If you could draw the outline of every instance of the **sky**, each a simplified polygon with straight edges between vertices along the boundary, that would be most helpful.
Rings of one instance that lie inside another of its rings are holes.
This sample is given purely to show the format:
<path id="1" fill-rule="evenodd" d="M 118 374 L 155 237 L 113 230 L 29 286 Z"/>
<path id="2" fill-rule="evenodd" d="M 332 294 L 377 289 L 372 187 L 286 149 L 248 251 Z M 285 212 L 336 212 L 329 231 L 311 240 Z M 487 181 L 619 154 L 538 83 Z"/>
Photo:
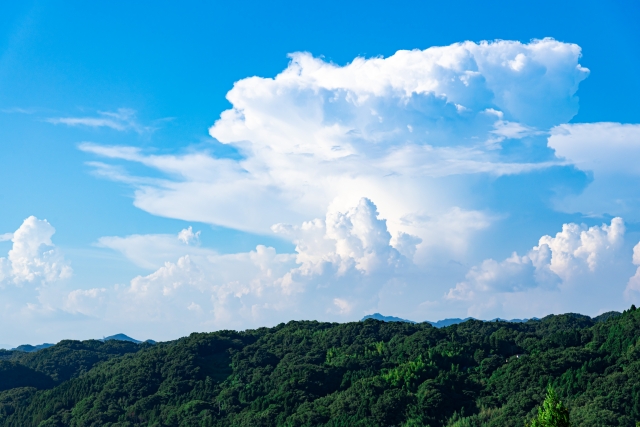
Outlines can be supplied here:
<path id="1" fill-rule="evenodd" d="M 553 313 L 577 312 L 593 316 L 640 303 L 640 87 L 637 76 L 640 65 L 640 6 L 632 1 L 416 2 L 291 2 L 83 2 L 26 1 L 0 3 L 0 243 L 0 347 L 102 337 L 122 332 L 139 339 L 170 340 L 194 332 L 271 326 L 291 320 L 353 321 L 375 312 L 419 321 L 472 316 L 480 319 L 541 317 Z"/>

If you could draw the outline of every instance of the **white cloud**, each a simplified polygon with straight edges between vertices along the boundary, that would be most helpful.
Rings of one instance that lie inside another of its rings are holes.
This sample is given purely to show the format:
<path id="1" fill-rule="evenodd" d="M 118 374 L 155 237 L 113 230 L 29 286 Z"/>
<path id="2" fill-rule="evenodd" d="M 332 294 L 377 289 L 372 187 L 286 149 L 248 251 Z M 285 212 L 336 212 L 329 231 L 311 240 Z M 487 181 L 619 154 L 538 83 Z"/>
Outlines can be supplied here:
<path id="1" fill-rule="evenodd" d="M 54 286 L 50 283 L 68 275 L 71 270 L 61 269 L 63 259 L 52 245 L 53 226 L 32 216 L 13 234 L 14 246 L 8 258 L 4 259 L 2 272 L 8 275 L 5 280 L 32 281 L 41 285 L 28 292 L 12 293 L 16 287 L 3 288 L 3 318 L 20 319 L 25 324 L 70 322 L 97 322 L 101 325 L 159 339 L 169 339 L 198 330 L 257 327 L 298 318 L 353 320 L 380 302 L 378 294 L 382 289 L 396 288 L 415 275 L 411 261 L 391 245 L 392 237 L 371 200 L 363 199 L 356 206 L 341 212 L 328 212 L 325 217 L 296 225 L 281 224 L 274 227 L 280 233 L 287 233 L 296 244 L 296 252 L 280 254 L 273 248 L 260 245 L 250 252 L 219 254 L 198 244 L 198 232 L 189 227 L 173 235 L 135 235 L 123 237 L 102 237 L 97 244 L 119 252 L 136 264 L 155 271 L 135 277 L 126 285 L 117 284 L 112 287 L 74 288 L 66 282 Z M 393 239 L 408 254 L 413 253 L 419 240 L 408 234 Z M 14 273 L 10 268 L 13 261 L 19 268 Z"/>
<path id="2" fill-rule="evenodd" d="M 17 113 L 20 114 L 32 114 L 36 112 L 36 110 L 32 108 L 27 108 L 14 107 L 10 108 L 2 109 L 0 111 L 4 113 L 11 114 Z"/>
<path id="3" fill-rule="evenodd" d="M 278 234 L 287 234 L 296 245 L 295 254 L 278 254 L 275 249 L 263 246 L 245 253 L 223 254 L 179 240 L 179 235 L 141 235 L 101 239 L 102 244 L 122 253 L 134 262 L 155 268 L 150 274 L 137 276 L 127 284 L 108 288 L 74 289 L 46 286 L 37 295 L 38 302 L 29 301 L 12 309 L 14 318 L 65 321 L 78 318 L 98 321 L 112 329 L 131 331 L 135 336 L 169 339 L 198 330 L 257 327 L 294 319 L 354 320 L 369 312 L 382 311 L 380 307 L 396 307 L 396 314 L 415 312 L 417 320 L 434 319 L 434 311 L 453 306 L 477 317 L 487 317 L 487 313 L 522 317 L 566 309 L 574 302 L 584 309 L 584 294 L 599 302 L 600 296 L 616 292 L 615 285 L 620 279 L 618 260 L 629 264 L 624 245 L 624 223 L 618 218 L 600 226 L 590 227 L 567 224 L 554 236 L 545 236 L 525 255 L 514 254 L 503 261 L 486 260 L 467 272 L 466 279 L 450 290 L 445 299 L 424 305 L 419 297 L 425 289 L 435 289 L 429 269 L 412 264 L 410 257 L 419 241 L 415 236 L 391 234 L 372 201 L 363 198 L 356 206 L 341 212 L 329 211 L 324 218 L 293 225 L 280 224 L 273 227 Z M 48 242 L 52 233 L 48 224 L 40 224 L 42 232 L 34 241 Z M 634 261 L 640 265 L 640 248 L 635 249 Z M 188 227 L 182 235 L 196 235 Z M 629 296 L 634 297 L 635 288 L 630 284 Z"/>
<path id="4" fill-rule="evenodd" d="M 198 247 L 197 242 L 201 231 L 194 233 L 191 226 L 186 229 L 181 230 L 177 235 L 161 234 L 143 235 L 132 235 L 124 237 L 112 236 L 108 236 L 102 237 L 98 240 L 97 245 L 115 250 L 121 253 L 138 266 L 149 269 L 156 269 L 163 265 L 166 261 L 174 261 L 184 255 L 198 255 L 202 256 L 215 255 L 215 251 L 209 249 Z"/>
<path id="5" fill-rule="evenodd" d="M 193 231 L 191 226 L 190 226 L 186 229 L 181 230 L 178 234 L 178 240 L 188 245 L 189 244 L 197 242 L 199 238 L 201 232 L 199 231 L 198 230 L 195 234 Z"/>
<path id="6" fill-rule="evenodd" d="M 566 281 L 586 270 L 594 272 L 601 263 L 608 261 L 617 255 L 617 251 L 622 247 L 625 231 L 624 221 L 620 218 L 613 218 L 609 226 L 605 224 L 588 228 L 584 225 L 570 224 L 564 224 L 562 232 L 556 234 L 555 238 L 548 236 L 541 237 L 538 248 L 545 244 L 551 251 L 551 257 L 549 269 L 555 273 L 562 279 Z"/>
<path id="7" fill-rule="evenodd" d="M 338 298 L 334 298 L 333 303 L 337 309 L 339 314 L 346 314 L 350 313 L 352 308 L 350 303 L 347 301 L 343 299 Z"/>
<path id="8" fill-rule="evenodd" d="M 55 230 L 47 220 L 42 220 L 30 215 L 15 232 L 2 235 L 3 240 L 12 240 L 12 245 L 6 257 L 0 258 L 0 323 L 13 326 L 10 328 L 4 327 L 3 335 L 7 341 L 12 341 L 16 345 L 26 343 L 35 334 L 52 332 L 52 319 L 64 320 L 66 313 L 62 309 L 72 271 L 70 264 L 52 241 Z"/>
<path id="9" fill-rule="evenodd" d="M 446 296 L 447 299 L 470 299 L 474 297 L 477 292 L 513 292 L 523 290 L 537 285 L 534 277 L 535 269 L 531 260 L 528 256 L 520 257 L 515 252 L 512 256 L 501 262 L 490 259 L 483 261 L 480 266 L 474 267 L 467 273 L 465 282 L 458 283 L 455 288 L 450 289 Z"/>
<path id="10" fill-rule="evenodd" d="M 252 77 L 238 81 L 226 95 L 231 105 L 209 130 L 211 136 L 239 153 L 232 158 L 218 157 L 202 146 L 171 154 L 156 154 L 137 147 L 110 146 L 84 142 L 78 148 L 102 160 L 88 163 L 97 175 L 130 185 L 135 191 L 134 205 L 152 214 L 283 237 L 296 244 L 295 253 L 281 253 L 262 245 L 244 253 L 222 254 L 200 245 L 199 232 L 190 227 L 176 233 L 101 237 L 97 245 L 117 251 L 147 272 L 112 288 L 75 289 L 50 287 L 38 291 L 39 304 L 30 303 L 23 312 L 44 318 L 54 313 L 90 317 L 115 325 L 154 325 L 155 338 L 174 338 L 197 329 L 242 328 L 267 325 L 294 318 L 352 320 L 374 311 L 410 317 L 408 311 L 433 321 L 463 310 L 476 317 L 524 317 L 572 310 L 590 314 L 609 309 L 622 294 L 631 299 L 640 296 L 640 269 L 632 266 L 622 218 L 593 228 L 568 222 L 555 236 L 543 236 L 530 250 L 505 257 L 490 254 L 504 241 L 517 238 L 495 229 L 501 223 L 518 224 L 525 208 L 529 217 L 550 212 L 528 202 L 567 184 L 576 195 L 555 199 L 557 209 L 595 216 L 609 213 L 639 220 L 640 126 L 614 123 L 567 124 L 578 109 L 576 90 L 589 71 L 579 65 L 580 47 L 547 39 L 525 44 L 507 41 L 457 44 L 423 50 L 401 51 L 387 58 L 358 58 L 343 67 L 303 53 L 292 54 L 289 66 L 274 78 Z M 67 276 L 71 269 L 51 244 L 52 226 L 34 219 L 36 231 L 0 235 L 0 240 L 14 240 L 14 252 L 0 260 L 1 283 L 50 282 Z M 85 117 L 57 117 L 48 121 L 69 126 L 101 127 L 143 133 L 153 129 L 141 125 L 131 109 Z M 563 178 L 574 172 L 573 165 L 594 179 L 580 195 Z M 123 160 L 154 170 L 133 175 Z M 640 267 L 640 244 L 635 247 L 633 262 Z"/>
<path id="11" fill-rule="evenodd" d="M 286 234 L 296 243 L 296 254 L 279 254 L 272 248 L 261 246 L 247 253 L 221 254 L 205 249 L 180 256 L 174 261 L 168 261 L 151 274 L 134 278 L 128 286 L 117 286 L 110 301 L 120 307 L 110 314 L 126 321 L 174 323 L 185 333 L 198 324 L 208 328 L 257 326 L 294 318 L 327 318 L 340 319 L 363 315 L 368 308 L 377 303 L 377 292 L 391 282 L 395 283 L 413 275 L 412 263 L 391 245 L 392 237 L 371 200 L 363 199 L 356 206 L 344 212 L 328 212 L 325 218 L 306 222 L 298 226 L 280 224 L 274 227 L 277 233 Z M 143 235 L 117 239 L 109 238 L 109 247 L 119 250 L 136 263 L 140 263 L 140 253 L 149 253 L 151 246 L 161 246 L 163 239 L 173 239 L 173 245 L 187 253 L 192 247 L 181 242 L 174 236 Z M 404 251 L 413 252 L 418 241 L 414 237 L 405 235 L 396 240 L 402 242 Z M 75 299 L 87 299 L 87 290 L 73 295 L 74 305 L 68 302 L 67 307 L 76 307 Z"/>
<path id="12" fill-rule="evenodd" d="M 614 218 L 611 223 L 591 227 L 569 223 L 553 236 L 543 236 L 533 248 L 524 255 L 513 254 L 502 261 L 488 259 L 467 271 L 466 278 L 447 292 L 444 299 L 425 305 L 417 295 L 424 295 L 425 290 L 436 289 L 430 267 L 421 267 L 411 262 L 411 257 L 420 239 L 409 235 L 392 235 L 372 202 L 362 198 L 357 205 L 344 211 L 329 211 L 325 217 L 295 225 L 278 224 L 273 227 L 277 234 L 286 236 L 296 244 L 295 254 L 279 254 L 272 248 L 260 246 L 250 253 L 218 254 L 205 248 L 197 252 L 174 236 L 163 236 L 176 248 L 171 258 L 150 274 L 136 277 L 127 285 L 120 285 L 109 291 L 109 307 L 118 307 L 106 310 L 106 320 L 168 326 L 174 335 L 202 329 L 257 327 L 295 319 L 354 320 L 381 307 L 396 307 L 429 318 L 446 309 L 466 310 L 468 315 L 483 317 L 494 315 L 529 316 L 582 307 L 594 311 L 609 308 L 610 294 L 624 290 L 617 285 L 629 277 L 625 263 L 630 265 L 624 242 L 625 228 L 622 218 Z M 124 237 L 121 243 L 132 245 L 127 251 L 112 245 L 139 264 L 138 253 L 145 253 L 158 244 L 158 235 Z M 88 298 L 83 291 L 78 296 L 87 307 L 92 300 L 100 311 L 99 298 Z M 139 242 L 147 238 L 149 246 Z M 584 304 L 590 298 L 591 305 Z"/>
<path id="13" fill-rule="evenodd" d="M 634 274 L 629 280 L 624 294 L 627 299 L 637 299 L 640 294 L 640 268 L 639 266 Z M 633 248 L 633 265 L 640 266 L 640 242 Z"/>
<path id="14" fill-rule="evenodd" d="M 640 156 L 640 124 L 595 123 L 564 124 L 554 128 L 548 141 L 549 147 L 553 148 L 558 156 L 564 158 L 581 170 L 592 173 L 593 180 L 582 193 L 557 200 L 557 207 L 566 212 L 580 212 L 590 215 L 623 215 L 629 220 L 640 221 L 640 200 L 637 195 L 637 189 L 640 185 L 640 165 L 637 160 Z"/>
<path id="15" fill-rule="evenodd" d="M 624 173 L 630 175 L 640 176 L 640 165 L 636 160 L 640 155 L 640 124 L 626 124 L 606 122 L 588 123 L 564 124 L 553 128 L 549 141 L 549 146 L 555 150 L 558 156 L 566 158 L 582 170 L 592 171 L 596 174 Z"/>
<path id="16" fill-rule="evenodd" d="M 125 131 L 132 130 L 138 133 L 146 133 L 154 130 L 154 128 L 149 126 L 144 126 L 139 123 L 136 116 L 136 111 L 128 108 L 121 108 L 114 112 L 105 112 L 99 111 L 97 117 L 59 117 L 46 119 L 47 122 L 54 124 L 63 124 L 69 126 L 82 126 L 99 128 L 100 127 L 105 127 L 120 131 Z"/>
<path id="17" fill-rule="evenodd" d="M 411 235 L 403 232 L 399 232 L 391 241 L 392 246 L 401 254 L 407 258 L 411 260 L 413 259 L 417 249 L 417 246 L 422 243 L 422 239 L 416 236 Z"/>
<path id="18" fill-rule="evenodd" d="M 106 288 L 93 288 L 91 289 L 77 289 L 70 292 L 67 296 L 63 309 L 71 313 L 80 313 L 84 315 L 98 317 L 102 317 L 106 308 L 106 304 L 108 296 L 108 292 Z"/>
<path id="19" fill-rule="evenodd" d="M 196 302 L 191 302 L 187 308 L 188 310 L 198 312 L 196 313 L 200 314 L 202 313 L 202 309 L 200 305 L 195 303 Z"/>
<path id="20" fill-rule="evenodd" d="M 254 306 L 279 305 L 283 303 L 282 294 L 276 282 L 293 264 L 291 255 L 278 255 L 273 248 L 258 246 L 255 251 L 236 254 L 208 256 L 199 256 L 187 255 L 181 257 L 175 262 L 169 262 L 151 274 L 134 278 L 128 287 L 119 287 L 116 294 L 120 308 L 117 315 L 130 320 L 161 323 L 174 322 L 178 323 L 184 333 L 204 320 L 211 327 L 241 326 L 249 324 L 257 324 L 254 314 Z M 205 320 L 195 319 L 191 316 L 205 314 Z"/>
<path id="21" fill-rule="evenodd" d="M 548 235 L 541 237 L 537 246 L 533 247 L 526 256 L 520 256 L 516 253 L 501 262 L 490 259 L 483 261 L 481 265 L 472 268 L 466 275 L 466 281 L 449 291 L 446 298 L 455 299 L 462 295 L 471 296 L 474 291 L 518 292 L 536 286 L 552 286 L 570 281 L 583 275 L 595 272 L 598 267 L 611 261 L 619 254 L 623 246 L 625 227 L 622 218 L 613 218 L 610 225 L 588 227 L 572 223 L 563 225 L 562 230 L 553 237 Z"/>
<path id="22" fill-rule="evenodd" d="M 430 254 L 462 254 L 474 234 L 490 225 L 497 216 L 472 202 L 479 175 L 498 176 L 525 173 L 559 164 L 543 140 L 529 141 L 552 126 L 566 122 L 577 112 L 576 89 L 589 72 L 579 65 L 580 47 L 545 38 L 528 44 L 505 41 L 474 43 L 468 42 L 423 50 L 401 51 L 387 58 L 359 58 L 342 67 L 304 53 L 292 53 L 290 65 L 274 78 L 250 77 L 237 82 L 227 96 L 233 107 L 222 114 L 209 131 L 214 138 L 239 150 L 242 159 L 218 158 L 203 150 L 177 155 L 152 155 L 135 148 L 82 144 L 79 149 L 106 158 L 140 163 L 165 174 L 166 178 L 131 177 L 124 171 L 93 163 L 104 176 L 131 184 L 135 189 L 135 206 L 156 215 L 214 224 L 255 233 L 270 233 L 272 224 L 283 223 L 297 224 L 322 215 L 327 211 L 345 211 L 363 197 L 375 200 L 392 234 L 408 233 L 422 240 L 416 254 L 416 260 L 428 260 Z M 534 161 L 503 153 L 500 145 L 507 140 L 550 152 Z M 451 238 L 439 239 L 441 224 L 450 224 Z M 454 226 L 453 216 L 461 219 Z"/>
<path id="23" fill-rule="evenodd" d="M 535 129 L 516 122 L 511 122 L 500 120 L 494 123 L 495 130 L 491 132 L 499 137 L 496 142 L 500 142 L 506 138 L 519 139 L 532 135 L 541 134 L 543 133 Z"/>
<path id="24" fill-rule="evenodd" d="M 44 284 L 70 277 L 73 271 L 62 255 L 54 246 L 51 239 L 56 230 L 45 220 L 40 220 L 33 216 L 31 216 L 24 220 L 22 224 L 15 232 L 11 234 L 12 248 L 9 252 L 7 258 L 0 258 L 0 284 L 9 282 L 19 285 L 26 283 Z M 6 233 L 3 237 L 8 236 Z"/>
<path id="25" fill-rule="evenodd" d="M 520 256 L 516 253 L 501 262 L 490 259 L 485 260 L 479 265 L 472 267 L 467 273 L 464 281 L 458 283 L 445 294 L 445 299 L 453 301 L 471 301 L 469 312 L 481 312 L 486 309 L 495 309 L 496 304 L 514 300 L 509 294 L 534 295 L 541 299 L 562 301 L 566 296 L 561 297 L 558 293 L 567 291 L 590 295 L 593 299 L 596 293 L 608 292 L 606 285 L 611 285 L 620 282 L 621 265 L 628 264 L 624 243 L 625 227 L 622 218 L 613 218 L 610 225 L 605 225 L 589 227 L 572 223 L 564 224 L 561 231 L 554 236 L 545 235 L 539 239 L 538 245 L 534 247 L 524 256 Z M 593 283 L 597 284 L 597 292 L 593 288 Z M 590 303 L 598 303 L 597 299 Z"/>

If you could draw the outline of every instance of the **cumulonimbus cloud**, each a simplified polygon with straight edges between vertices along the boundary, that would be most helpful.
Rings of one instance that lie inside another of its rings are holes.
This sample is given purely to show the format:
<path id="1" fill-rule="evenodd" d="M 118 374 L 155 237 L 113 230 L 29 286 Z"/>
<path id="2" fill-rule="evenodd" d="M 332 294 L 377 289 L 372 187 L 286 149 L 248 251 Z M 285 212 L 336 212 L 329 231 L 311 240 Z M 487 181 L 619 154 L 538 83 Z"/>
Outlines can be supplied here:
<path id="1" fill-rule="evenodd" d="M 456 44 L 422 50 L 400 51 L 390 57 L 359 58 L 340 66 L 303 52 L 291 54 L 289 66 L 273 78 L 252 77 L 238 81 L 227 95 L 231 105 L 208 130 L 216 147 L 224 143 L 234 155 L 220 156 L 201 146 L 170 154 L 159 154 L 136 147 L 83 143 L 78 148 L 100 160 L 89 162 L 97 175 L 128 184 L 135 190 L 134 205 L 152 214 L 281 237 L 295 244 L 295 253 L 280 253 L 261 244 L 249 252 L 222 254 L 199 244 L 199 232 L 190 227 L 175 234 L 102 237 L 96 245 L 118 251 L 147 272 L 113 288 L 53 289 L 37 309 L 92 316 L 117 324 L 161 324 L 166 340 L 197 329 L 244 328 L 294 319 L 352 320 L 372 311 L 408 313 L 436 320 L 424 307 L 449 316 L 451 306 L 481 318 L 484 314 L 519 317 L 573 309 L 590 314 L 608 308 L 623 293 L 632 300 L 640 295 L 640 267 L 635 275 L 621 217 L 594 228 L 567 221 L 560 232 L 529 242 L 530 250 L 507 257 L 488 254 L 492 243 L 475 237 L 491 238 L 492 229 L 536 195 L 523 194 L 520 178 L 536 182 L 526 189 L 535 194 L 539 177 L 554 170 L 579 172 L 586 183 L 568 196 L 547 184 L 543 191 L 559 211 L 599 216 L 613 214 L 634 220 L 640 209 L 636 198 L 639 126 L 616 123 L 567 124 L 579 109 L 576 90 L 589 71 L 579 64 L 581 52 L 577 45 L 546 39 L 525 43 L 506 41 Z M 33 217 L 18 232 L 0 236 L 14 241 L 14 255 L 0 259 L 2 284 L 49 283 L 68 276 L 71 267 L 51 245 L 52 226 Z M 130 110 L 85 117 L 57 117 L 49 121 L 70 126 L 99 127 L 144 132 Z M 154 170 L 151 174 L 129 172 L 127 161 Z M 640 244 L 634 251 L 633 263 L 640 265 Z M 385 311 L 395 301 L 398 312 Z"/>
<path id="2" fill-rule="evenodd" d="M 100 175 L 126 182 L 135 187 L 135 206 L 157 215 L 224 226 L 245 231 L 270 234 L 274 223 L 300 223 L 324 215 L 325 211 L 343 212 L 365 197 L 375 201 L 392 235 L 409 234 L 421 239 L 416 259 L 426 259 L 423 252 L 432 247 L 459 254 L 467 249 L 470 236 L 492 224 L 497 215 L 473 202 L 470 195 L 477 190 L 477 176 L 501 176 L 525 173 L 562 164 L 547 147 L 544 135 L 550 127 L 564 123 L 576 114 L 578 106 L 575 92 L 589 71 L 579 65 L 580 47 L 546 38 L 528 43 L 505 41 L 475 43 L 467 42 L 424 50 L 400 51 L 387 58 L 358 58 L 343 67 L 303 53 L 292 54 L 289 66 L 274 78 L 252 77 L 238 81 L 226 96 L 233 106 L 222 114 L 210 130 L 211 137 L 236 149 L 241 158 L 219 158 L 203 150 L 177 155 L 147 154 L 138 149 L 85 143 L 80 148 L 103 158 L 141 163 L 164 173 L 164 178 L 133 177 L 112 165 L 94 162 Z M 536 149 L 535 161 L 517 153 Z M 508 141 L 512 149 L 506 151 L 501 148 Z"/>
<path id="3" fill-rule="evenodd" d="M 134 279 L 126 289 L 130 298 L 142 295 L 159 318 L 174 312 L 157 308 L 174 301 L 195 317 L 215 313 L 217 325 L 234 318 L 257 319 L 265 313 L 293 313 L 301 307 L 322 307 L 322 313 L 344 316 L 374 305 L 390 281 L 420 294 L 421 277 L 446 277 L 431 273 L 435 265 L 477 265 L 450 282 L 438 278 L 439 292 L 457 282 L 443 301 L 487 308 L 500 302 L 538 293 L 541 303 L 549 292 L 570 292 L 581 277 L 586 286 L 614 270 L 611 253 L 624 260 L 624 224 L 618 219 L 597 228 L 568 223 L 555 237 L 545 236 L 526 255 L 515 254 L 501 261 L 486 259 L 478 264 L 478 255 L 485 247 L 473 238 L 518 209 L 518 199 L 499 195 L 501 210 L 485 200 L 494 189 L 490 182 L 554 170 L 583 171 L 596 179 L 587 188 L 618 169 L 594 162 L 604 149 L 601 136 L 611 132 L 615 139 L 610 156 L 624 155 L 635 127 L 616 124 L 566 124 L 578 110 L 577 88 L 589 71 L 579 64 L 581 52 L 577 45 L 546 39 L 525 44 L 511 41 L 467 42 L 424 50 L 400 51 L 387 58 L 357 58 L 347 65 L 336 65 L 306 53 L 293 53 L 288 67 L 273 78 L 252 77 L 237 81 L 226 97 L 233 106 L 222 113 L 209 131 L 215 143 L 229 146 L 238 154 L 221 158 L 202 148 L 176 154 L 153 154 L 139 148 L 83 143 L 79 148 L 103 159 L 92 163 L 98 175 L 130 184 L 135 190 L 135 205 L 153 214 L 258 233 L 274 233 L 296 244 L 296 254 L 281 254 L 262 246 L 249 253 L 221 255 L 188 243 L 193 236 L 185 230 L 182 241 L 175 236 L 138 236 L 103 238 L 101 244 L 130 254 L 135 263 L 156 269 L 152 274 Z M 129 174 L 122 161 L 139 163 L 162 173 L 151 176 Z M 582 188 L 568 197 L 560 192 L 553 201 L 560 210 L 598 214 L 610 212 L 605 209 L 589 212 L 564 208 Z M 160 247 L 167 257 L 141 257 L 146 245 Z M 614 274 L 618 283 L 628 280 L 627 265 Z M 346 283 L 356 283 L 368 292 L 356 295 Z M 624 173 L 632 176 L 634 166 L 627 163 Z M 475 244 L 472 256 L 467 249 Z"/>

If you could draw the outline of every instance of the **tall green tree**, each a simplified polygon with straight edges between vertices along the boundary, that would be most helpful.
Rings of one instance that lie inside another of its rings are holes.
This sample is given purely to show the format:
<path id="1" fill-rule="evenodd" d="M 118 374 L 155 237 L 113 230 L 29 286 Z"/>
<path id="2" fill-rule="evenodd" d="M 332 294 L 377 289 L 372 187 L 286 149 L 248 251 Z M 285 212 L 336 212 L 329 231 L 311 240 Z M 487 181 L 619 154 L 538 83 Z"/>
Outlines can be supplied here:
<path id="1" fill-rule="evenodd" d="M 548 385 L 546 397 L 541 408 L 539 408 L 537 417 L 531 422 L 530 427 L 570 427 L 569 411 L 558 398 L 553 386 Z"/>

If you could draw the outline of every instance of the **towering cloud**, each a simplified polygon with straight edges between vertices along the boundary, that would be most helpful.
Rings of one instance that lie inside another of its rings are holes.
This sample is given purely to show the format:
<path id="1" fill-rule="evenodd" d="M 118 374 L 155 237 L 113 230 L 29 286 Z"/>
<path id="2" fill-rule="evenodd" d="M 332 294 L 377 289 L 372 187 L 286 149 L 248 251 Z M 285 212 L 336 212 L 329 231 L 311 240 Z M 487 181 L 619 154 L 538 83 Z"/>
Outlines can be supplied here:
<path id="1" fill-rule="evenodd" d="M 289 66 L 273 78 L 253 77 L 237 81 L 226 96 L 231 105 L 210 128 L 211 149 L 199 145 L 182 152 L 160 154 L 134 147 L 81 143 L 80 149 L 97 157 L 91 164 L 96 174 L 133 186 L 136 206 L 152 214 L 284 238 L 295 245 L 295 253 L 279 253 L 263 244 L 248 252 L 221 254 L 200 245 L 198 232 L 189 226 L 175 235 L 142 235 L 102 237 L 98 245 L 117 250 L 147 272 L 113 288 L 79 289 L 67 294 L 61 309 L 75 313 L 103 312 L 112 321 L 159 322 L 186 334 L 196 324 L 203 328 L 256 326 L 294 318 L 352 319 L 382 307 L 401 307 L 419 320 L 466 310 L 470 315 L 538 315 L 583 304 L 579 311 L 610 309 L 613 296 L 620 298 L 633 269 L 622 216 L 634 218 L 632 190 L 606 192 L 608 182 L 621 176 L 632 183 L 637 171 L 631 161 L 637 126 L 614 124 L 567 124 L 578 111 L 577 89 L 590 72 L 579 64 L 579 46 L 546 39 L 524 43 L 508 41 L 461 43 L 423 50 L 399 51 L 390 57 L 360 58 L 341 66 L 302 52 L 291 54 Z M 540 238 L 525 236 L 531 249 L 504 258 L 504 245 L 516 245 L 519 236 L 507 236 L 506 229 L 517 232 L 522 220 L 540 212 L 550 213 L 550 206 L 562 212 L 619 215 L 609 223 L 590 227 L 577 224 L 581 215 L 556 221 L 563 231 Z M 144 165 L 151 174 L 129 172 L 127 163 Z M 627 296 L 634 299 L 637 279 L 628 282 Z M 595 286 L 606 279 L 609 287 Z"/>
<path id="2" fill-rule="evenodd" d="M 11 240 L 13 244 L 7 258 L 0 258 L 0 284 L 12 283 L 20 286 L 27 283 L 43 284 L 53 282 L 70 276 L 72 271 L 70 266 L 64 259 L 62 255 L 54 246 L 51 239 L 56 230 L 45 220 L 40 220 L 30 215 L 12 235 Z"/>
<path id="3" fill-rule="evenodd" d="M 153 214 L 219 225 L 259 233 L 270 233 L 273 224 L 284 223 L 297 224 L 323 215 L 327 211 L 346 211 L 364 197 L 375 201 L 393 236 L 405 233 L 421 239 L 415 259 L 427 260 L 429 253 L 463 254 L 474 234 L 490 225 L 497 217 L 475 200 L 480 175 L 493 177 L 525 173 L 560 164 L 546 145 L 545 131 L 570 119 L 577 113 L 576 90 L 589 71 L 579 65 L 580 47 L 546 38 L 526 44 L 504 41 L 475 43 L 467 42 L 423 50 L 401 51 L 387 58 L 358 58 L 343 67 L 303 53 L 292 54 L 289 66 L 274 78 L 251 77 L 238 81 L 226 96 L 233 106 L 222 114 L 209 131 L 212 137 L 238 151 L 238 157 L 218 158 L 202 149 L 181 155 L 151 155 L 132 147 L 109 147 L 86 143 L 80 149 L 108 159 L 120 159 L 140 163 L 164 173 L 164 178 L 133 177 L 106 163 L 93 163 L 98 174 L 129 183 L 136 188 L 135 205 Z"/>

